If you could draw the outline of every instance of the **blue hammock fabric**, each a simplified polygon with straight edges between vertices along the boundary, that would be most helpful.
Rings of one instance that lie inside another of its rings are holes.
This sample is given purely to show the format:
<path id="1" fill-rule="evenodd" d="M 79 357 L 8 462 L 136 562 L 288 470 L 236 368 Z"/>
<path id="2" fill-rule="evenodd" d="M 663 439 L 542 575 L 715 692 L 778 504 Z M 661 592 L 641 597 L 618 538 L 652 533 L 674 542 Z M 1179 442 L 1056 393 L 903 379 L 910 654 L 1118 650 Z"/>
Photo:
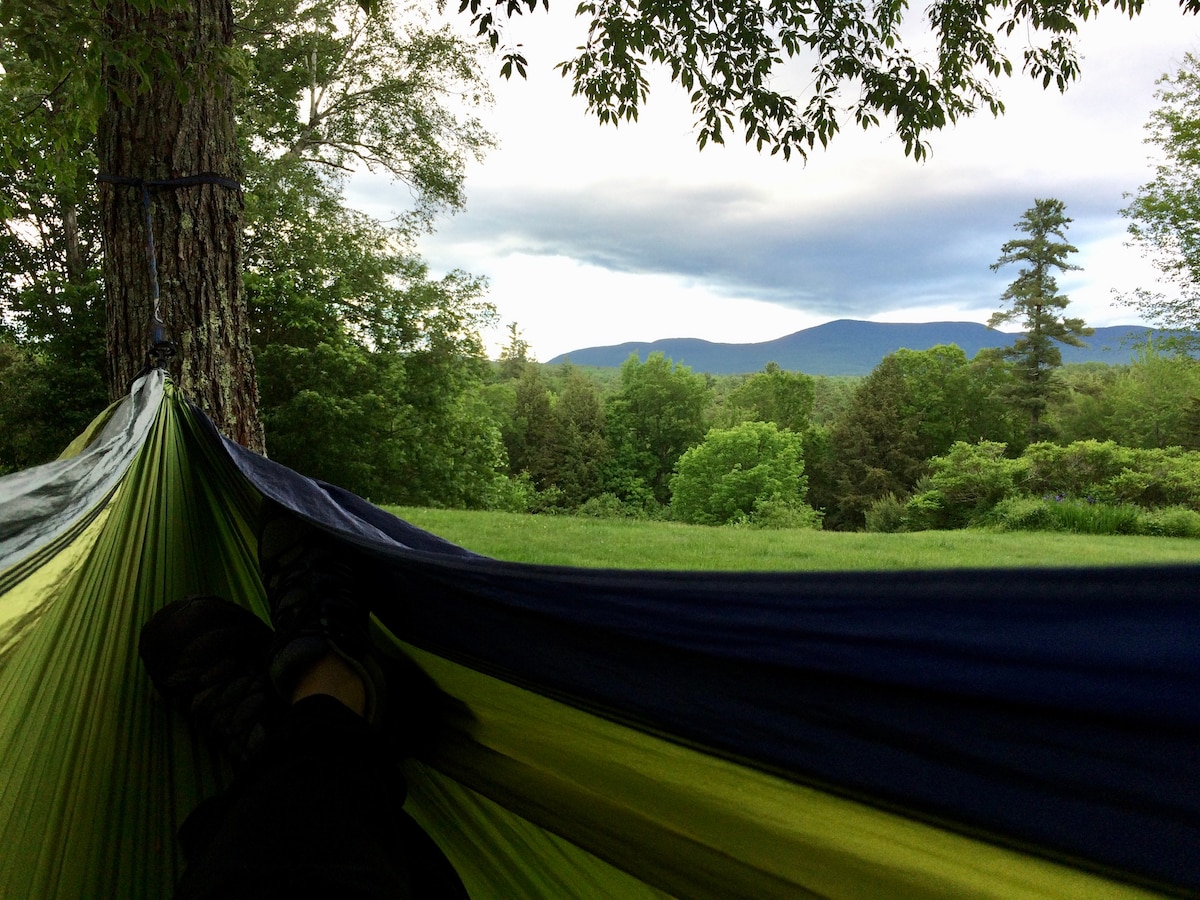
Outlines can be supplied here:
<path id="1" fill-rule="evenodd" d="M 1194 896 L 1200 888 L 1200 567 L 856 573 L 730 574 L 595 570 L 520 565 L 484 558 L 401 521 L 344 490 L 306 478 L 222 439 L 203 415 L 153 378 L 139 393 L 137 422 L 160 405 L 157 429 L 180 435 L 180 453 L 159 453 L 203 499 L 174 510 L 149 487 L 128 500 L 153 507 L 145 535 L 197 510 L 235 524 L 221 549 L 205 546 L 203 529 L 189 529 L 190 555 L 216 561 L 243 553 L 260 498 L 277 500 L 367 557 L 381 646 L 414 662 L 462 710 L 430 753 L 408 765 L 411 811 L 450 855 L 477 897 Z M 55 525 L 54 503 L 25 501 L 23 482 L 4 496 L 47 533 L 40 555 L 105 525 L 99 506 L 75 525 Z M 8 558 L 0 551 L 0 600 L 33 569 L 23 545 Z M 4 681 L 18 667 L 0 640 L 0 700 L 22 695 Z M 200 757 L 196 775 L 175 779 L 191 791 L 221 780 Z M 0 783 L 0 835 L 14 816 L 20 801 Z M 18 649 L 39 623 L 28 613 L 8 644 Z M 252 580 L 222 574 L 233 593 L 256 593 Z M 104 484 L 118 479 L 130 453 L 123 447 Z M 0 749 L 30 747 L 30 739 L 0 735 Z M 55 884 L 50 878 L 5 881 L 0 861 L 0 885 Z M 163 443 L 146 425 L 144 454 Z M 94 549 L 71 565 L 99 565 Z M 109 891 L 129 875 L 118 872 L 104 883 Z M 241 598 L 261 613 L 261 596 Z"/>
<path id="2" fill-rule="evenodd" d="M 1200 889 L 1200 567 L 771 574 L 588 570 L 511 564 L 478 557 L 399 520 L 386 518 L 354 496 L 310 481 L 227 442 L 233 461 L 262 493 L 383 556 L 391 565 L 379 586 L 379 617 L 395 635 L 424 649 L 463 661 L 613 718 L 821 787 L 1020 846 L 1169 884 Z M 375 525 L 376 535 L 346 525 L 354 519 Z"/>

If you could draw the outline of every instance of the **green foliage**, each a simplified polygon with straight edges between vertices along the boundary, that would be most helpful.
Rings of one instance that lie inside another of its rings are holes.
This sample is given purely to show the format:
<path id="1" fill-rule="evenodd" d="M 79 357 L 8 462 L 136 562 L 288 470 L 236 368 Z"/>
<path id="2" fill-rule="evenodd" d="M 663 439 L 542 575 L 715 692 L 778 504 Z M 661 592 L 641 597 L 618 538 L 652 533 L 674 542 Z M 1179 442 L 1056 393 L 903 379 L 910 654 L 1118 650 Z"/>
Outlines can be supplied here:
<path id="1" fill-rule="evenodd" d="M 1026 495 L 1016 495 L 1003 499 L 988 513 L 983 522 L 1008 531 L 1046 531 L 1055 530 L 1055 521 L 1048 501 Z"/>
<path id="2" fill-rule="evenodd" d="M 807 502 L 817 510 L 826 511 L 834 508 L 837 501 L 836 486 L 837 467 L 829 428 L 819 425 L 812 425 L 802 433 L 803 449 L 802 455 L 808 482 Z"/>
<path id="3" fill-rule="evenodd" d="M 1016 382 L 1011 393 L 1013 402 L 1028 414 L 1030 440 L 1048 437 L 1048 429 L 1043 419 L 1051 397 L 1062 388 L 1053 378 L 1053 372 L 1063 364 L 1058 344 L 1083 346 L 1082 338 L 1093 333 L 1080 318 L 1065 318 L 1061 313 L 1069 303 L 1069 298 L 1059 294 L 1053 270 L 1070 271 L 1079 268 L 1067 262 L 1067 257 L 1078 249 L 1065 241 L 1065 229 L 1072 220 L 1065 216 L 1064 203 L 1053 198 L 1035 200 L 1035 205 L 1026 211 L 1015 227 L 1029 236 L 1005 242 L 999 260 L 991 266 L 993 270 L 1014 263 L 1021 264 L 1018 275 L 1001 297 L 1001 304 L 1012 304 L 1008 309 L 993 314 L 988 324 L 991 328 L 1017 319 L 1025 330 L 1004 353 L 1013 362 Z"/>
<path id="4" fill-rule="evenodd" d="M 100 101 L 96 61 L 82 52 L 87 46 L 74 11 L 67 8 L 2 4 L 0 16 L 0 220 L 0 368 L 0 470 L 21 468 L 50 460 L 107 404 L 103 303 L 99 274 L 100 250 L 94 182 L 96 162 L 92 146 Z"/>
<path id="5" fill-rule="evenodd" d="M 530 354 L 530 346 L 521 333 L 515 321 L 508 324 L 508 341 L 499 353 L 499 371 L 501 377 L 515 380 L 521 376 L 528 363 L 535 361 Z"/>
<path id="6" fill-rule="evenodd" d="M 1126 448 L 1110 442 L 1084 441 L 1065 446 L 1043 442 L 1029 446 L 1018 459 L 1005 458 L 1003 445 L 984 441 L 974 446 L 957 442 L 948 454 L 929 460 L 930 471 L 900 511 L 900 500 L 891 494 L 875 502 L 868 510 L 868 527 L 882 531 L 960 528 L 988 524 L 1008 529 L 1038 529 L 1100 534 L 1185 534 L 1192 519 L 1178 510 L 1200 511 L 1200 453 L 1173 448 L 1167 450 Z"/>
<path id="7" fill-rule="evenodd" d="M 747 422 L 732 428 L 711 430 L 700 444 L 684 452 L 677 465 L 677 472 L 671 480 L 671 513 L 674 518 L 694 524 L 725 524 L 742 521 L 788 527 L 801 521 L 811 524 L 815 520 L 803 503 L 807 486 L 804 470 L 802 438 L 794 433 L 780 430 L 773 423 Z"/>
<path id="8" fill-rule="evenodd" d="M 1143 512 L 1139 520 L 1139 534 L 1168 537 L 1189 538 L 1200 538 L 1200 513 L 1195 510 L 1182 507 L 1165 507 Z"/>
<path id="9" fill-rule="evenodd" d="M 891 492 L 874 501 L 865 512 L 864 526 L 866 531 L 878 533 L 897 533 L 909 530 L 908 515 L 906 507 L 906 502 Z"/>
<path id="10" fill-rule="evenodd" d="M 605 433 L 604 412 L 596 386 L 584 375 L 567 364 L 561 372 L 562 387 L 557 395 L 552 393 L 545 368 L 534 363 L 527 363 L 513 386 L 512 409 L 501 425 L 508 452 L 510 471 L 527 477 L 537 493 L 540 507 L 574 508 L 604 491 L 609 471 L 610 450 Z"/>
<path id="11" fill-rule="evenodd" d="M 349 342 L 301 347 L 273 344 L 260 348 L 258 358 L 265 424 L 275 461 L 372 498 L 392 499 L 387 471 L 401 464 L 392 457 L 393 450 L 379 436 L 395 429 L 386 397 L 404 374 Z"/>
<path id="12" fill-rule="evenodd" d="M 609 489 L 625 500 L 648 494 L 657 504 L 665 505 L 670 497 L 669 480 L 677 460 L 690 447 L 699 442 L 705 432 L 705 414 L 709 388 L 705 376 L 694 374 L 687 366 L 676 365 L 659 353 L 652 353 L 643 364 L 634 354 L 621 366 L 621 387 L 605 404 L 605 417 L 613 453 L 608 480 Z"/>
<path id="13" fill-rule="evenodd" d="M 84 361 L 72 366 L 35 345 L 17 343 L 0 331 L 0 474 L 23 469 L 52 460 L 104 408 L 106 397 L 104 387 Z M 92 361 L 102 353 L 98 347 L 91 350 Z"/>
<path id="14" fill-rule="evenodd" d="M 1113 440 L 1130 447 L 1147 448 L 1178 446 L 1200 446 L 1200 436 L 1195 418 L 1191 414 L 1200 392 L 1200 365 L 1195 358 L 1150 342 L 1141 346 L 1133 363 L 1119 371 L 1110 392 L 1111 424 L 1110 433 Z"/>
<path id="15" fill-rule="evenodd" d="M 645 510 L 641 507 L 633 506 L 621 500 L 616 494 L 605 492 L 589 499 L 579 506 L 574 514 L 587 518 L 608 518 L 641 519 L 647 518 Z"/>
<path id="16" fill-rule="evenodd" d="M 1132 449 L 1119 446 L 1113 442 L 1088 440 L 1065 446 L 1044 442 L 1033 444 L 1021 455 L 1026 467 L 1023 482 L 1024 491 L 1034 495 L 1088 497 L 1106 501 L 1116 499 L 1109 483 L 1135 464 L 1135 455 Z"/>
<path id="17" fill-rule="evenodd" d="M 514 386 L 514 403 L 512 416 L 504 428 L 504 438 L 512 473 L 528 473 L 533 485 L 541 491 L 554 482 L 552 475 L 555 420 L 552 411 L 552 398 L 541 368 L 533 365 L 524 368 Z"/>
<path id="18" fill-rule="evenodd" d="M 830 432 L 831 490 L 814 482 L 815 495 L 828 504 L 828 526 L 850 529 L 864 526 L 866 513 L 878 499 L 891 494 L 900 497 L 910 493 L 926 470 L 926 460 L 948 451 L 956 441 L 994 440 L 1009 444 L 1017 428 L 1001 397 L 1009 376 L 1002 362 L 982 354 L 969 363 L 960 347 L 942 345 L 923 351 L 901 350 L 885 358 L 867 378 L 859 382 L 854 399 Z"/>
<path id="19" fill-rule="evenodd" d="M 826 521 L 838 528 L 853 529 L 863 525 L 866 510 L 876 498 L 892 493 L 907 493 L 923 470 L 923 459 L 914 448 L 916 441 L 916 423 L 902 414 L 907 395 L 899 362 L 894 355 L 888 355 L 859 385 L 849 407 L 830 432 L 837 509 L 829 511 Z"/>
<path id="20" fill-rule="evenodd" d="M 805 503 L 796 503 L 790 500 L 780 499 L 760 499 L 754 502 L 752 512 L 742 520 L 738 520 L 733 523 L 761 529 L 786 530 L 807 529 L 818 530 L 822 527 L 822 514 Z"/>
<path id="21" fill-rule="evenodd" d="M 108 394 L 104 380 L 105 348 L 102 317 L 103 307 L 92 285 L 74 286 L 49 280 L 45 282 L 31 281 L 23 288 L 9 293 L 16 328 L 0 328 L 0 472 L 20 469 L 52 460 L 108 403 Z"/>
<path id="22" fill-rule="evenodd" d="M 1030 502 L 1043 507 L 1039 514 L 1031 504 L 1023 509 L 1023 526 L 1025 530 L 1058 531 L 1080 534 L 1113 535 L 1134 535 L 1143 533 L 1141 523 L 1145 511 L 1131 504 L 1112 504 L 1082 500 L 1049 498 Z M 1012 529 L 1017 521 L 1016 517 L 1005 517 L 1003 507 L 997 507 L 998 521 L 1001 527 Z"/>
<path id="23" fill-rule="evenodd" d="M 1095 363 L 1080 365 L 1066 365 L 1060 371 L 1063 390 L 1052 399 L 1049 418 L 1059 440 L 1065 443 L 1089 439 L 1104 440 L 1117 439 L 1116 431 L 1120 426 L 1114 415 L 1114 387 L 1125 368 Z"/>
<path id="24" fill-rule="evenodd" d="M 239 0 L 233 5 L 242 46 L 216 60 L 218 69 L 240 76 L 235 99 L 243 153 L 246 206 L 245 282 L 255 316 L 254 336 L 275 457 L 371 496 L 478 505 L 511 501 L 504 452 L 489 410 L 475 396 L 483 353 L 476 333 L 493 313 L 479 298 L 482 282 L 457 271 L 435 281 L 412 250 L 412 230 L 427 226 L 434 210 L 461 206 L 464 166 L 491 144 L 471 110 L 487 99 L 471 43 L 454 37 L 449 28 L 430 29 L 414 8 L 402 20 L 388 2 L 369 19 L 338 0 Z M 6 221 L 0 240 L 0 324 L 20 345 L 9 379 L 21 378 L 22 391 L 0 396 L 0 422 L 18 422 L 27 439 L 18 464 L 27 464 L 29 446 L 60 448 L 104 404 L 102 303 L 99 286 L 100 241 L 94 142 L 106 86 L 101 63 L 134 74 L 134 85 L 173 69 L 172 49 L 148 40 L 114 42 L 96 11 L 86 4 L 2 4 L 0 8 L 0 87 L 7 102 L 0 117 L 0 207 Z M 341 173 L 359 162 L 408 183 L 416 204 L 391 229 L 344 207 Z M 180 79 L 181 91 L 208 88 Z"/>
<path id="25" fill-rule="evenodd" d="M 102 56 L 98 45 L 103 36 L 94 13 L 83 5 L 64 2 L 0 2 L 0 171 L 17 177 L 0 179 L 0 220 L 22 217 L 31 212 L 20 196 L 30 186 L 69 185 L 79 187 L 83 171 L 94 170 L 94 158 L 91 153 L 97 122 L 105 101 L 100 69 Z"/>
<path id="26" fill-rule="evenodd" d="M 914 529 L 945 528 L 963 528 L 1013 492 L 1025 468 L 1025 461 L 1006 458 L 1004 444 L 993 442 L 970 443 L 956 442 L 946 454 L 929 460 L 929 474 L 922 480 L 919 491 L 907 504 L 907 522 Z"/>
<path id="27" fill-rule="evenodd" d="M 254 189 L 247 199 L 246 292 L 254 320 L 262 415 L 272 456 L 285 464 L 377 500 L 506 508 L 521 502 L 507 476 L 507 455 L 491 410 L 480 391 L 487 370 L 477 332 L 495 313 L 480 298 L 482 282 L 459 272 L 431 280 L 424 263 L 411 252 L 405 233 L 343 208 L 338 187 L 303 166 L 275 165 L 253 172 Z"/>
<path id="28" fill-rule="evenodd" d="M 426 224 L 435 210 L 462 207 L 465 166 L 493 144 L 489 135 L 467 110 L 489 100 L 478 66 L 475 46 L 455 36 L 449 26 L 429 29 L 426 16 L 416 7 L 405 8 L 403 17 L 391 0 L 380 1 L 374 15 L 368 15 L 340 0 L 235 0 L 234 11 L 245 39 L 241 49 L 247 74 L 239 101 L 239 125 L 246 140 L 246 155 L 285 165 L 302 164 L 326 173 L 342 173 L 361 165 L 409 184 L 418 203 L 414 212 Z"/>
<path id="29" fill-rule="evenodd" d="M 813 424 L 823 426 L 831 426 L 844 412 L 851 402 L 860 378 L 856 376 L 817 376 L 813 381 L 814 402 L 811 417 Z"/>
<path id="30" fill-rule="evenodd" d="M 552 480 L 561 492 L 561 506 L 576 507 L 603 492 L 606 474 L 609 470 L 611 451 L 607 440 L 604 409 L 594 382 L 573 367 L 565 366 L 564 382 L 553 409 L 555 425 L 555 467 Z"/>
<path id="31" fill-rule="evenodd" d="M 1013 73 L 1011 36 L 1024 39 L 1021 68 L 1040 84 L 1063 90 L 1080 74 L 1073 41 L 1078 24 L 1110 5 L 1132 17 L 1142 6 L 1129 0 L 1082 0 L 1071 4 L 1036 2 L 1013 4 L 999 0 L 948 0 L 929 7 L 924 21 L 914 30 L 906 3 L 843 2 L 829 7 L 793 0 L 761 4 L 749 0 L 697 6 L 654 0 L 638 3 L 585 0 L 575 10 L 588 21 L 588 40 L 559 69 L 600 122 L 635 121 L 650 89 L 645 67 L 662 67 L 689 97 L 697 123 L 699 145 L 724 142 L 727 134 L 740 132 L 747 142 L 773 153 L 805 155 L 818 144 L 825 147 L 845 124 L 894 131 L 908 154 L 919 160 L 927 154 L 926 135 L 983 109 L 996 116 L 1004 110 L 993 79 Z M 463 0 L 461 8 L 494 49 L 502 47 L 501 75 L 524 74 L 527 63 L 522 48 L 503 45 L 506 19 L 550 4 L 547 0 Z M 780 84 L 805 84 L 804 93 L 791 93 Z M 799 61 L 803 72 L 783 78 Z M 1190 0 L 1184 6 L 1194 12 L 1197 4 Z"/>
<path id="32" fill-rule="evenodd" d="M 800 433 L 809 425 L 814 403 L 814 382 L 812 378 L 800 373 L 785 371 L 773 362 L 767 365 L 763 371 L 755 374 L 733 390 L 728 399 L 728 405 L 740 412 L 742 421 L 772 422 L 780 428 Z"/>
<path id="33" fill-rule="evenodd" d="M 1178 505 L 1200 510 L 1200 453 L 1173 448 L 1155 449 L 1133 450 L 1132 465 L 1110 480 L 1109 485 L 1115 498 L 1147 507 Z"/>
<path id="34" fill-rule="evenodd" d="M 1147 509 L 1132 503 L 1106 503 L 1076 499 L 1038 498 L 1024 496 L 1009 498 L 998 504 L 987 518 L 987 522 L 1007 531 L 1054 531 L 1080 534 L 1133 535 L 1185 538 L 1200 538 L 1200 512 L 1184 507 L 1176 506 Z"/>
<path id="35" fill-rule="evenodd" d="M 1152 112 L 1146 127 L 1146 142 L 1154 148 L 1158 156 L 1153 179 L 1141 186 L 1121 214 L 1129 219 L 1128 230 L 1134 244 L 1148 257 L 1170 289 L 1165 292 L 1142 289 L 1125 299 L 1145 317 L 1163 326 L 1191 331 L 1200 331 L 1200 141 L 1200 58 L 1188 52 L 1176 73 L 1162 76 L 1156 98 L 1161 105 Z"/>
<path id="36" fill-rule="evenodd" d="M 1082 441 L 1065 446 L 1047 443 L 1032 444 L 1020 458 L 1022 473 L 1018 478 L 1017 489 L 1027 494 L 1061 500 L 1071 498 L 1092 502 L 1137 504 L 1143 508 L 1180 505 L 1200 510 L 1200 453 L 1175 448 L 1161 449 L 1142 449 L 1123 447 L 1110 441 Z"/>

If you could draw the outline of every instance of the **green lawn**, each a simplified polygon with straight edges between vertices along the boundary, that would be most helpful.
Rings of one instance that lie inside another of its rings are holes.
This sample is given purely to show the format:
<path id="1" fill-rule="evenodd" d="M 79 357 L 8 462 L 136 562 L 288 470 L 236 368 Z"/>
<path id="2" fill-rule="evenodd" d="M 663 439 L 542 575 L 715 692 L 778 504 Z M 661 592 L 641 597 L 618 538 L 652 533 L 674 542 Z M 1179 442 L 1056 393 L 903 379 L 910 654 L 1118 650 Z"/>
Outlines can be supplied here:
<path id="1" fill-rule="evenodd" d="M 394 507 L 389 510 L 412 523 L 477 552 L 500 559 L 535 563 L 606 568 L 645 568 L 711 570 L 846 570 L 974 567 L 1103 566 L 1200 562 L 1200 541 L 1151 537 L 1094 536 L 1052 533 L 962 531 L 879 534 L 715 528 L 667 523 Z"/>

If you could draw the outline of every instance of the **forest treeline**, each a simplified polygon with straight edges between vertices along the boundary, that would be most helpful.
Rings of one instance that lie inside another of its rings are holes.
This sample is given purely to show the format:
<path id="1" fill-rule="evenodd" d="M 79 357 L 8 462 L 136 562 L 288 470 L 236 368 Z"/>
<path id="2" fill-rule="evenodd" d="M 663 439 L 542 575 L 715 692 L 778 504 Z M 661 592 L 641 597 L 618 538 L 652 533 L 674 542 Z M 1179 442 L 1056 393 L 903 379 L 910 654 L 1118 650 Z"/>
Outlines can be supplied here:
<path id="1" fill-rule="evenodd" d="M 314 477 L 348 488 L 377 502 L 603 516 L 667 518 L 697 523 L 886 530 L 963 527 L 972 524 L 1081 531 L 1200 535 L 1200 362 L 1181 350 L 1152 344 L 1141 346 L 1129 366 L 1091 364 L 1061 367 L 1041 424 L 1053 437 L 1030 441 L 1028 415 L 1014 399 L 1014 367 L 994 350 L 969 359 L 956 345 L 891 353 L 867 377 L 815 377 L 770 366 L 756 374 L 712 377 L 658 355 L 630 359 L 618 370 L 537 364 L 514 329 L 499 363 L 456 344 L 402 355 L 365 349 L 311 323 L 259 349 L 268 444 L 272 458 Z M 12 470 L 54 456 L 100 406 L 71 390 L 26 347 L 0 339 L 0 465 Z"/>
<path id="2" fill-rule="evenodd" d="M 1101 532 L 1200 535 L 1200 364 L 1183 350 L 1148 343 L 1128 366 L 1084 365 L 1061 368 L 1034 441 L 1012 365 L 994 350 L 970 359 L 955 345 L 894 352 L 864 378 L 813 377 L 772 366 L 752 375 L 714 377 L 694 372 L 660 355 L 629 359 L 618 372 L 536 364 L 509 345 L 508 356 L 480 383 L 478 395 L 496 424 L 509 463 L 494 502 L 512 509 L 606 516 L 663 517 L 698 523 L 887 530 L 961 527 L 972 524 Z"/>

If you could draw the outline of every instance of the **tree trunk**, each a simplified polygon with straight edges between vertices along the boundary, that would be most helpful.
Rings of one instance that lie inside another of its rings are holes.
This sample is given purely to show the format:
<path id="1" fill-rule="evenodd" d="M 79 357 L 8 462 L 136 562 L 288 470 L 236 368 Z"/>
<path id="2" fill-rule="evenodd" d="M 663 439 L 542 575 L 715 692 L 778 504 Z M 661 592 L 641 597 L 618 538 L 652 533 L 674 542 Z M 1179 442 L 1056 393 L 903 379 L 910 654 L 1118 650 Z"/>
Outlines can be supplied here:
<path id="1" fill-rule="evenodd" d="M 230 0 L 187 0 L 160 3 L 142 13 L 128 0 L 116 0 L 106 6 L 106 24 L 114 51 L 104 66 L 107 106 L 99 127 L 99 150 L 102 175 L 158 182 L 210 173 L 237 181 L 242 174 L 233 118 L 233 85 L 228 54 L 233 32 Z M 178 351 L 169 368 L 177 385 L 234 441 L 261 452 L 264 447 L 247 311 L 241 283 L 243 211 L 241 191 L 214 183 L 151 187 L 149 191 L 160 293 L 160 316 Z M 154 310 L 143 191 L 138 185 L 101 183 L 110 392 L 121 396 L 145 364 Z M 140 74 L 129 60 L 139 59 Z"/>

